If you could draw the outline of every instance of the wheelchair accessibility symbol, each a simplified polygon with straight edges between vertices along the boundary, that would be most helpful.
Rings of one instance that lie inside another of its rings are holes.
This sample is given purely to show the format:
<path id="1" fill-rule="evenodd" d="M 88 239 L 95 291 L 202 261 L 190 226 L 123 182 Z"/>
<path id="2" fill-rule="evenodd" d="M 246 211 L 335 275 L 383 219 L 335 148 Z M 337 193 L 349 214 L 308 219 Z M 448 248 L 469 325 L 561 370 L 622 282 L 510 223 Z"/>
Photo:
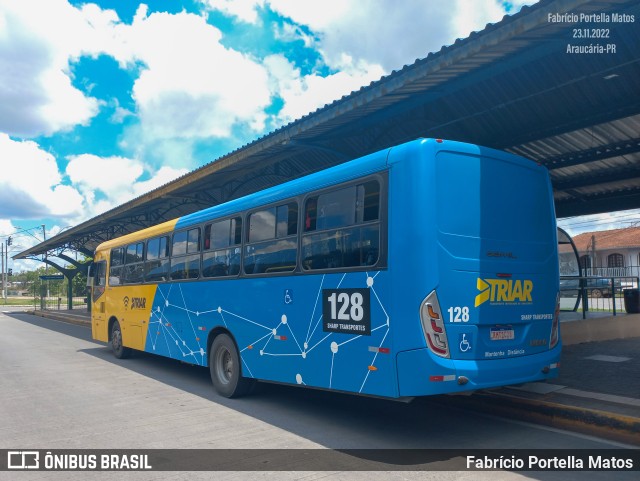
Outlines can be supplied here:
<path id="1" fill-rule="evenodd" d="M 459 335 L 459 339 L 460 338 L 459 348 L 460 352 L 464 353 L 470 350 L 471 350 L 472 347 L 470 341 L 465 337 L 469 334 L 464 333 Z"/>
<path id="2" fill-rule="evenodd" d="M 284 293 L 284 303 L 287 304 L 291 304 L 293 301 L 293 293 L 291 289 L 286 289 Z"/>

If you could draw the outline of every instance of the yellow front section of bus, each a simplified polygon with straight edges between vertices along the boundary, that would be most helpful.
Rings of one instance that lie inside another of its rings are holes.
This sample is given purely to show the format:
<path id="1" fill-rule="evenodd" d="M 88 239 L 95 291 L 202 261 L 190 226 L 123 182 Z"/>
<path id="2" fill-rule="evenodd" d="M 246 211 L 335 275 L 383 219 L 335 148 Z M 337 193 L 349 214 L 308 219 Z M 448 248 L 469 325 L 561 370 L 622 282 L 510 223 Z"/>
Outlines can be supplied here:
<path id="1" fill-rule="evenodd" d="M 144 351 L 151 314 L 151 308 L 158 285 L 149 285 L 107 287 L 104 292 L 94 303 L 92 309 L 92 338 L 104 342 L 109 342 L 109 327 L 113 318 L 120 323 L 124 346 Z"/>
<path id="2" fill-rule="evenodd" d="M 134 286 L 120 286 L 107 288 L 106 299 L 107 307 L 107 311 L 110 315 L 109 319 L 115 317 L 118 321 L 120 325 L 122 333 L 124 346 L 139 350 L 144 350 L 151 313 L 151 309 L 156 291 L 158 285 L 136 285 Z"/>
<path id="3" fill-rule="evenodd" d="M 121 328 L 124 346 L 139 350 L 144 350 L 154 298 L 158 284 L 114 285 L 114 280 L 107 274 L 103 287 L 94 285 L 92 296 L 92 337 L 98 341 L 109 342 L 109 330 L 113 320 L 117 320 Z M 94 258 L 94 263 L 106 262 L 106 272 L 109 272 L 110 253 L 113 248 L 124 247 L 129 244 L 150 239 L 162 235 L 170 234 L 174 229 L 178 218 L 116 239 L 105 242 L 97 247 Z"/>

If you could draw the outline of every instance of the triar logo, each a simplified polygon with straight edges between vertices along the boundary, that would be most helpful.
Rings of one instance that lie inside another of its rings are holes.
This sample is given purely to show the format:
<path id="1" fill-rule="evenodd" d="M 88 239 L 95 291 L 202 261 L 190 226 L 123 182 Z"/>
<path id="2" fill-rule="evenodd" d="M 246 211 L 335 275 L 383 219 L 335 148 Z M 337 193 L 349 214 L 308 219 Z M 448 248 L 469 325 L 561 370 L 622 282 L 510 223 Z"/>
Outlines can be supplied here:
<path id="1" fill-rule="evenodd" d="M 129 298 L 130 297 L 126 296 L 123 298 L 123 302 L 125 310 L 128 309 L 129 302 Z"/>
<path id="2" fill-rule="evenodd" d="M 134 297 L 131 300 L 131 309 L 144 309 L 146 306 L 146 298 Z"/>
<path id="3" fill-rule="evenodd" d="M 477 278 L 477 288 L 480 292 L 475 298 L 475 308 L 488 301 L 491 303 L 532 303 L 532 298 L 531 293 L 533 289 L 533 282 L 530 280 L 484 279 Z"/>

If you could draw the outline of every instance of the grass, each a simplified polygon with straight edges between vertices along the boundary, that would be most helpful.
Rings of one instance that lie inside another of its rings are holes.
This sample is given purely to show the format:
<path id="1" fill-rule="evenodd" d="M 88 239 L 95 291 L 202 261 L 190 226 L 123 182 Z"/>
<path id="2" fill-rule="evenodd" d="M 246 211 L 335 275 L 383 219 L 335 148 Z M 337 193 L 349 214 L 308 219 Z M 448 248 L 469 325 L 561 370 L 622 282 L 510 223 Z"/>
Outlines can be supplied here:
<path id="1" fill-rule="evenodd" d="M 0 305 L 17 306 L 33 306 L 35 302 L 39 304 L 39 299 L 34 300 L 34 297 L 14 297 L 0 298 Z"/>
<path id="2" fill-rule="evenodd" d="M 28 296 L 23 296 L 21 297 L 8 297 L 5 299 L 0 297 L 0 306 L 35 306 L 39 308 L 41 304 L 41 299 Z M 48 308 L 58 308 L 58 300 L 49 298 L 45 303 Z M 67 301 L 64 297 L 60 303 L 60 309 L 67 309 Z M 73 299 L 73 306 L 86 305 L 83 301 Z"/>

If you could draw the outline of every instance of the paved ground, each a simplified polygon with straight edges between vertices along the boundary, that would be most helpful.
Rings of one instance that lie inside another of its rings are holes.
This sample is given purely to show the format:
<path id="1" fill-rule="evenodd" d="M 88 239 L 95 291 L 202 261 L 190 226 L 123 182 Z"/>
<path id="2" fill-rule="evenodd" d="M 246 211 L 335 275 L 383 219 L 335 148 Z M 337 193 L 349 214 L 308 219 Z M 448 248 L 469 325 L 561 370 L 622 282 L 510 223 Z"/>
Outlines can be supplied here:
<path id="1" fill-rule="evenodd" d="M 474 394 L 470 399 L 448 399 L 446 403 L 468 408 L 474 406 L 484 412 L 521 419 L 585 433 L 640 446 L 640 350 L 640 314 L 620 314 L 616 316 L 600 312 L 589 312 L 587 320 L 582 320 L 582 314 L 561 312 L 561 325 L 563 352 L 559 378 L 548 383 L 535 383 L 522 386 L 503 388 Z M 89 321 L 89 314 L 84 310 L 68 311 L 39 311 L 38 314 L 86 325 Z"/>
<path id="2" fill-rule="evenodd" d="M 10 449 L 117 448 L 279 448 L 285 449 L 344 448 L 457 448 L 590 449 L 617 448 L 620 444 L 521 422 L 515 422 L 451 406 L 447 396 L 418 400 L 409 404 L 281 386 L 266 385 L 257 395 L 238 400 L 223 399 L 213 393 L 207 370 L 144 354 L 122 361 L 116 360 L 105 346 L 91 341 L 88 327 L 38 318 L 24 313 L 0 315 L 0 448 Z M 319 471 L 293 471 L 278 473 L 221 472 L 215 476 L 227 479 L 377 479 L 566 479 L 566 473 L 529 473 L 489 472 L 375 473 Z M 85 479 L 98 476 L 102 479 L 122 479 L 123 473 L 0 473 L 0 479 Z M 127 473 L 127 479 L 211 479 L 210 473 Z M 608 480 L 612 474 L 604 472 L 581 473 L 581 478 Z M 616 473 L 616 479 L 637 479 L 637 473 Z"/>
<path id="3" fill-rule="evenodd" d="M 630 338 L 564 346 L 559 377 L 548 383 L 534 383 L 521 386 L 503 388 L 475 395 L 478 400 L 480 408 L 487 412 L 494 412 L 491 406 L 495 397 L 502 399 L 511 407 L 511 411 L 503 408 L 501 414 L 604 437 L 624 441 L 640 447 L 640 338 Z"/>

